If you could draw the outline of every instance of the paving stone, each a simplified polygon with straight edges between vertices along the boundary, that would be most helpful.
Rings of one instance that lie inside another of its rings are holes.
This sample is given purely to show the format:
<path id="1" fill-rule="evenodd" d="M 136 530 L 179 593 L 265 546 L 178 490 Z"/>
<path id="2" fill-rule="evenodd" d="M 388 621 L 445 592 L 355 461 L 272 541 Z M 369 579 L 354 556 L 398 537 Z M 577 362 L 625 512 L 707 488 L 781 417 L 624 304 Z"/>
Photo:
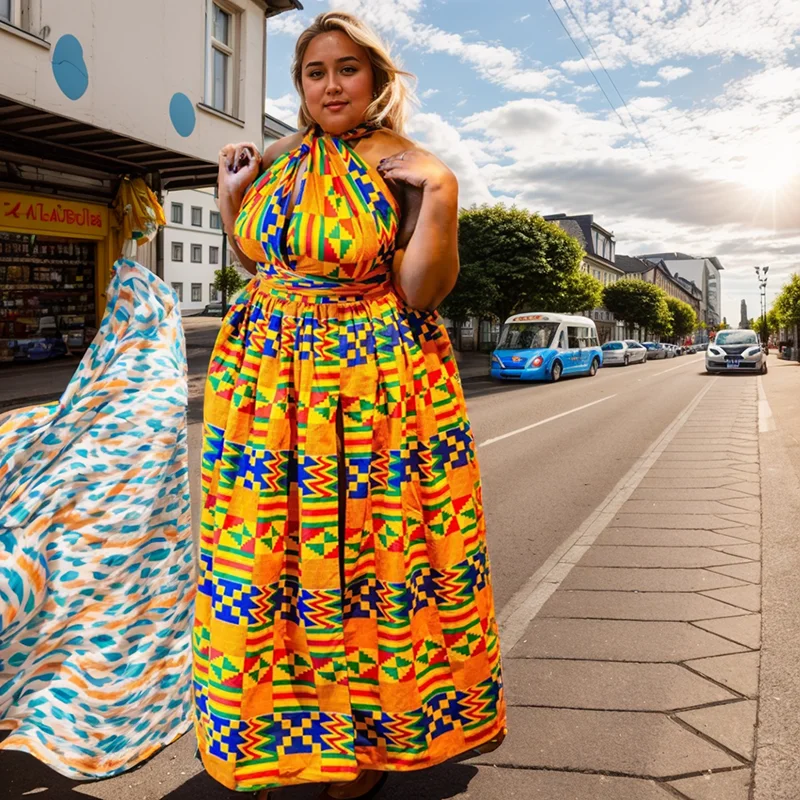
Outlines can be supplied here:
<path id="1" fill-rule="evenodd" d="M 547 601 L 539 613 L 540 618 L 559 617 L 602 619 L 689 621 L 735 616 L 742 614 L 739 609 L 700 594 L 689 593 L 603 591 L 573 591 L 559 590 Z"/>
<path id="2" fill-rule="evenodd" d="M 585 567 L 580 565 L 573 568 L 560 586 L 565 590 L 588 590 L 662 592 L 688 592 L 746 585 L 742 580 L 702 569 L 651 569 L 608 567 Z"/>
<path id="3" fill-rule="evenodd" d="M 732 507 L 716 500 L 692 500 L 686 499 L 666 500 L 630 499 L 624 504 L 623 513 L 682 515 L 709 514 L 718 515 L 737 513 Z"/>
<path id="4" fill-rule="evenodd" d="M 691 481 L 694 486 L 696 481 L 709 480 L 709 470 L 700 466 L 693 469 L 682 464 L 675 464 L 657 463 L 648 471 L 646 480 L 659 480 L 671 478 L 678 478 Z M 743 470 L 731 468 L 718 468 L 714 470 L 714 475 L 717 480 L 734 483 L 745 482 L 751 479 L 752 475 L 746 474 L 747 470 Z"/>
<path id="5" fill-rule="evenodd" d="M 653 546 L 698 547 L 733 545 L 743 543 L 739 539 L 711 531 L 703 530 L 691 530 L 618 528 L 614 527 L 605 529 L 595 541 L 595 545 Z"/>
<path id="6" fill-rule="evenodd" d="M 657 463 L 671 463 L 675 462 L 686 463 L 695 463 L 700 462 L 707 465 L 710 469 L 718 465 L 725 466 L 732 464 L 745 463 L 757 463 L 758 458 L 757 454 L 748 455 L 728 452 L 722 453 L 690 452 L 672 452 L 665 450 L 659 457 Z"/>
<path id="7" fill-rule="evenodd" d="M 751 585 L 742 587 L 705 591 L 705 595 L 743 609 L 756 612 L 761 610 L 761 587 L 758 585 Z"/>
<path id="8" fill-rule="evenodd" d="M 757 703 L 753 700 L 745 700 L 711 707 L 678 713 L 678 717 L 700 732 L 746 759 L 752 762 L 754 747 L 754 740 L 757 712 Z"/>
<path id="9" fill-rule="evenodd" d="M 563 618 L 536 618 L 531 623 L 516 647 L 510 652 L 510 657 L 577 659 L 619 661 L 660 662 L 676 662 L 734 653 L 746 653 L 746 648 L 701 630 L 688 623 L 682 622 L 598 620 L 583 620 Z"/>
<path id="10" fill-rule="evenodd" d="M 725 505 L 737 510 L 748 512 L 761 512 L 761 502 L 759 497 L 747 496 L 749 497 L 743 497 L 731 498 L 721 501 L 723 505 Z"/>
<path id="11" fill-rule="evenodd" d="M 665 495 L 670 496 L 666 499 L 676 499 L 696 501 L 701 500 L 717 501 L 721 502 L 727 501 L 752 499 L 751 495 L 725 487 L 716 487 L 708 488 L 696 487 L 693 483 L 686 481 L 687 485 L 678 492 L 664 492 L 665 487 L 661 485 L 657 486 L 646 486 L 641 483 L 631 496 L 631 500 L 665 500 Z"/>
<path id="12" fill-rule="evenodd" d="M 761 566 L 760 562 L 749 562 L 740 564 L 724 566 L 719 566 L 710 568 L 713 572 L 753 583 L 761 583 Z"/>
<path id="13" fill-rule="evenodd" d="M 649 491 L 656 491 L 663 498 L 666 490 L 672 489 L 712 491 L 729 489 L 746 494 L 753 494 L 743 489 L 750 484 L 737 483 L 738 478 L 734 476 L 714 475 L 705 474 L 695 477 L 686 477 L 681 474 L 675 477 L 656 478 L 652 476 L 652 469 L 639 485 L 639 489 L 645 489 Z"/>
<path id="14" fill-rule="evenodd" d="M 747 697 L 756 697 L 758 693 L 758 683 L 760 656 L 760 652 L 747 652 L 738 654 L 713 657 L 687 661 L 687 666 L 708 677 Z"/>
<path id="15" fill-rule="evenodd" d="M 731 484 L 728 488 L 729 488 L 749 494 L 760 495 L 760 487 L 757 482 L 746 482 L 742 483 Z"/>
<path id="16" fill-rule="evenodd" d="M 670 784 L 691 800 L 748 800 L 751 781 L 751 769 L 746 767 L 736 770 L 709 774 L 670 782 Z"/>
<path id="17" fill-rule="evenodd" d="M 739 761 L 661 714 L 642 712 L 599 711 L 511 707 L 509 711 L 509 730 L 525 731 L 522 735 L 510 736 L 499 750 L 486 756 L 478 757 L 471 762 L 534 768 L 604 771 L 655 778 L 736 766 Z"/>
<path id="18" fill-rule="evenodd" d="M 602 546 L 590 548 L 580 563 L 584 566 L 674 568 L 722 566 L 740 563 L 744 563 L 746 559 L 710 548 L 690 548 L 630 546 Z"/>
<path id="19" fill-rule="evenodd" d="M 503 768 L 492 766 L 477 766 L 471 763 L 448 763 L 435 768 L 402 773 L 393 773 L 380 795 L 380 800 L 397 800 L 445 798 L 457 798 L 465 800 L 599 800 L 674 800 L 674 794 L 649 780 L 572 772 Z M 319 785 L 302 789 L 284 789 L 276 795 L 276 800 L 314 800 L 319 797 Z"/>
<path id="20" fill-rule="evenodd" d="M 695 623 L 698 627 L 741 644 L 752 649 L 758 649 L 761 645 L 761 614 L 749 614 L 748 615 L 724 619 L 701 621 Z"/>
<path id="21" fill-rule="evenodd" d="M 761 543 L 761 532 L 760 527 L 746 526 L 735 528 L 728 528 L 721 532 L 726 535 L 754 543 Z"/>
<path id="22" fill-rule="evenodd" d="M 761 549 L 758 544 L 752 543 L 751 544 L 735 545 L 727 545 L 715 548 L 713 548 L 719 552 L 755 561 L 760 561 L 761 553 Z"/>
<path id="23" fill-rule="evenodd" d="M 676 664 L 607 662 L 595 661 L 508 658 L 503 661 L 503 675 L 508 697 L 511 705 L 520 705 L 605 710 L 665 711 L 720 702 L 735 699 L 736 695 Z"/>
<path id="24" fill-rule="evenodd" d="M 747 511 L 730 511 L 723 514 L 724 519 L 736 522 L 740 525 L 745 526 L 751 526 L 760 527 L 761 523 L 761 515 L 759 512 Z"/>
<path id="25" fill-rule="evenodd" d="M 722 530 L 743 525 L 720 515 L 671 513 L 628 513 L 626 504 L 613 520 L 613 527 L 625 527 L 671 529 L 697 529 Z"/>

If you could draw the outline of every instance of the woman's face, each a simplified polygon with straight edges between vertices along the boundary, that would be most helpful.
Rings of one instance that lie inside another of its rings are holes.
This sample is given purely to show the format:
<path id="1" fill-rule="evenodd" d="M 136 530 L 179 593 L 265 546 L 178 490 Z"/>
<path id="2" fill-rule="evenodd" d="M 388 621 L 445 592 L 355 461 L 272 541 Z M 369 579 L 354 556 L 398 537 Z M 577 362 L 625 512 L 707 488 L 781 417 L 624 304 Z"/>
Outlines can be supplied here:
<path id="1" fill-rule="evenodd" d="M 364 122 L 367 109 L 373 100 L 374 80 L 372 68 L 366 50 L 340 31 L 333 31 L 318 35 L 309 43 L 303 59 L 302 72 L 302 84 L 307 108 L 311 116 L 326 132 L 336 135 L 349 130 Z"/>

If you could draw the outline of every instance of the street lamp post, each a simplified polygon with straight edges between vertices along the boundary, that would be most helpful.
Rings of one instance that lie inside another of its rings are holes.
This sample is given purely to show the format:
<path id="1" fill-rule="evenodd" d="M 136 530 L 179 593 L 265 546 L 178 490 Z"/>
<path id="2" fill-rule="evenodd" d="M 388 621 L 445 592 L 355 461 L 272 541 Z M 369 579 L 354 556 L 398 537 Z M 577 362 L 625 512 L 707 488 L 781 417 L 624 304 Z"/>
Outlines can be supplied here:
<path id="1" fill-rule="evenodd" d="M 762 326 L 762 334 L 765 340 L 764 343 L 768 345 L 769 340 L 767 328 L 766 294 L 767 278 L 769 270 L 769 266 L 762 267 L 755 266 L 755 270 L 759 284 L 761 300 Z"/>

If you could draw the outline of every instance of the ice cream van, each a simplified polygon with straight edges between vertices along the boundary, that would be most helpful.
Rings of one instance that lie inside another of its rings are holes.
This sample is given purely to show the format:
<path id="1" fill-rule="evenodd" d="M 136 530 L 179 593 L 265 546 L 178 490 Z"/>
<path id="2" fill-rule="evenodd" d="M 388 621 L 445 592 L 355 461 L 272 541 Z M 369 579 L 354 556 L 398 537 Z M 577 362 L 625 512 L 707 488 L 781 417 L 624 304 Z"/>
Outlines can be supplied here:
<path id="1" fill-rule="evenodd" d="M 544 313 L 521 313 L 509 317 L 503 326 L 498 344 L 492 355 L 491 364 L 491 376 L 497 379 L 558 381 L 562 376 L 575 375 L 585 375 L 594 376 L 603 363 L 603 357 L 594 321 L 584 316 Z"/>

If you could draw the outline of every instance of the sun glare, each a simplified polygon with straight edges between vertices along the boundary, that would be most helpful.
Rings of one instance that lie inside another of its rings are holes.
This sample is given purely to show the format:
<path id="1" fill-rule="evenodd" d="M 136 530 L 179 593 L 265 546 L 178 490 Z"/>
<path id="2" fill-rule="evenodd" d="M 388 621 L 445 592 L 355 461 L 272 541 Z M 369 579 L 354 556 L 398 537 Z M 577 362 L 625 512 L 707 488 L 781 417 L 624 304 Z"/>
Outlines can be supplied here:
<path id="1" fill-rule="evenodd" d="M 776 140 L 765 144 L 760 144 L 757 150 L 748 154 L 738 174 L 738 178 L 747 186 L 754 190 L 762 192 L 774 192 L 779 190 L 794 177 L 798 169 L 797 159 L 786 142 Z"/>

